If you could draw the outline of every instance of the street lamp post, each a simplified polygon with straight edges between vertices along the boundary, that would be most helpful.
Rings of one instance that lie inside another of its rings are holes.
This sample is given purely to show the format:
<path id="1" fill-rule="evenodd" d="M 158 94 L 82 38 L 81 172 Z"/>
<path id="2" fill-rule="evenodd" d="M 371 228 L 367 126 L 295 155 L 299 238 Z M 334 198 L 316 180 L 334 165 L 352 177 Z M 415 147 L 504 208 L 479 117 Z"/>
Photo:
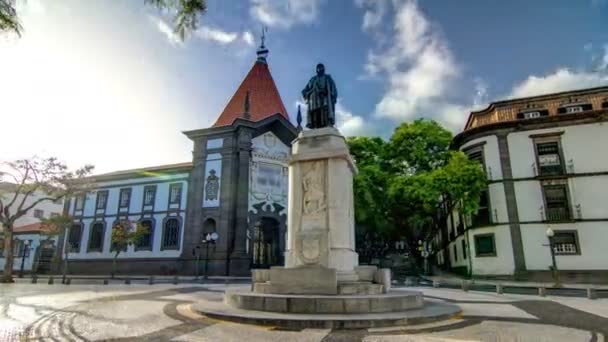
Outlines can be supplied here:
<path id="1" fill-rule="evenodd" d="M 194 253 L 196 257 L 196 265 L 195 280 L 198 280 L 199 278 L 199 272 L 200 254 L 200 245 L 197 245 L 193 251 L 193 255 Z"/>
<path id="2" fill-rule="evenodd" d="M 553 279 L 555 284 L 553 285 L 556 287 L 561 287 L 561 285 L 559 273 L 556 262 L 554 246 L 554 231 L 553 231 L 550 226 L 546 231 L 546 237 L 547 235 L 549 241 L 549 245 L 552 261 L 552 267 L 551 267 Z"/>
<path id="3" fill-rule="evenodd" d="M 208 279 L 208 268 L 209 254 L 210 244 L 215 244 L 217 240 L 219 237 L 217 233 L 215 232 L 211 232 L 213 233 L 207 233 L 202 241 L 206 246 L 205 266 L 204 279 Z"/>
<path id="4" fill-rule="evenodd" d="M 30 245 L 32 241 L 31 239 L 29 240 L 22 240 L 23 242 L 23 247 L 21 264 L 19 276 L 17 277 L 22 278 L 23 278 L 24 270 L 24 266 L 25 258 L 26 254 L 29 249 L 29 245 Z"/>

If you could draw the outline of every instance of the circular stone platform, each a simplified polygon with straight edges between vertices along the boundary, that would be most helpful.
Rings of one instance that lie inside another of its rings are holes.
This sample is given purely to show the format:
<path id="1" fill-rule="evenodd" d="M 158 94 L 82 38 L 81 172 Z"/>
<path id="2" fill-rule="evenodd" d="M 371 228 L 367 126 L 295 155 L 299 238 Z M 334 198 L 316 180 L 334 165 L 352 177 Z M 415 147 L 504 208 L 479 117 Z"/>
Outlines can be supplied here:
<path id="1" fill-rule="evenodd" d="M 225 303 L 238 309 L 285 313 L 326 314 L 355 314 L 376 313 L 397 312 L 414 309 L 422 308 L 424 304 L 422 292 L 406 291 L 392 292 L 385 294 L 361 295 L 303 295 L 281 294 L 262 294 L 240 289 L 241 290 L 228 290 L 225 294 Z"/>
<path id="2" fill-rule="evenodd" d="M 192 305 L 193 310 L 210 318 L 246 324 L 269 325 L 290 329 L 318 328 L 323 329 L 356 329 L 381 327 L 415 325 L 450 319 L 461 313 L 461 309 L 456 305 L 433 302 L 426 302 L 422 308 L 398 312 L 355 314 L 301 314 L 270 312 L 237 309 L 221 302 L 204 301 Z"/>

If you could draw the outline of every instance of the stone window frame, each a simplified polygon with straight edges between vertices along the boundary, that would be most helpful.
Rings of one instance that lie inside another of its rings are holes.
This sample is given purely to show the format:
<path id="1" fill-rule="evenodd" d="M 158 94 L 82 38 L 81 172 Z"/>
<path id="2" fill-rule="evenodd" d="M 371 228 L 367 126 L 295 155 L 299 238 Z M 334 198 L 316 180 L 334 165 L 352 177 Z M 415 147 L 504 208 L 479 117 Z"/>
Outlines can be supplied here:
<path id="1" fill-rule="evenodd" d="M 554 239 L 557 234 L 573 234 L 575 246 L 576 246 L 576 253 L 560 253 L 554 250 L 555 255 L 564 256 L 571 256 L 580 255 L 582 254 L 581 250 L 579 237 L 578 234 L 578 230 L 574 229 L 555 229 L 554 232 Z M 554 244 L 555 246 L 555 241 Z"/>
<path id="2" fill-rule="evenodd" d="M 570 222 L 574 221 L 574 217 L 573 208 L 569 186 L 567 179 L 558 179 L 554 180 L 547 180 L 540 183 L 542 195 L 544 212 L 543 222 L 551 223 L 554 222 Z M 563 187 L 565 191 L 567 208 L 566 212 L 568 216 L 568 218 L 564 220 L 557 220 L 553 221 L 548 219 L 547 213 L 548 205 L 547 207 L 546 188 L 549 187 Z"/>
<path id="3" fill-rule="evenodd" d="M 134 244 L 134 251 L 153 251 L 154 245 L 154 239 L 156 224 L 156 220 L 152 217 L 147 217 L 139 220 L 138 223 L 141 224 L 145 221 L 149 221 L 151 222 L 150 233 L 149 231 L 150 237 L 150 245 L 148 246 L 138 246 L 138 244 Z"/>
<path id="4" fill-rule="evenodd" d="M 87 253 L 96 252 L 103 252 L 104 246 L 106 229 L 106 225 L 105 221 L 96 220 L 96 221 L 91 222 L 90 226 L 89 227 L 89 234 L 87 246 Z M 99 248 L 91 248 L 91 243 L 95 226 L 98 225 L 99 223 L 102 227 L 101 233 L 100 244 Z"/>
<path id="5" fill-rule="evenodd" d="M 109 195 L 109 191 L 107 190 L 100 190 L 98 191 L 97 192 L 96 199 L 95 210 L 104 210 L 106 209 Z M 100 203 L 100 198 L 104 198 L 104 199 L 103 203 Z M 101 196 L 105 194 L 105 198 Z M 102 205 L 100 207 L 100 204 L 104 204 Z"/>
<path id="6" fill-rule="evenodd" d="M 85 206 L 86 199 L 86 195 L 85 194 L 81 194 L 83 195 L 76 196 L 75 200 L 74 209 L 76 211 L 83 211 Z"/>
<path id="7" fill-rule="evenodd" d="M 119 197 L 118 204 L 119 208 L 129 208 L 130 206 L 131 199 L 132 195 L 132 188 L 128 187 L 130 188 L 121 188 L 119 192 Z M 125 193 L 129 194 L 127 196 L 126 203 L 127 204 L 123 205 L 123 197 Z"/>
<path id="8" fill-rule="evenodd" d="M 161 244 L 160 249 L 161 251 L 166 250 L 180 250 L 181 231 L 183 223 L 183 219 L 179 216 L 168 216 L 163 219 L 162 225 L 161 238 Z M 168 246 L 166 244 L 166 233 L 167 225 L 168 221 L 173 219 L 177 220 L 178 224 L 177 229 L 177 240 L 176 245 L 172 245 Z"/>
<path id="9" fill-rule="evenodd" d="M 84 228 L 84 226 L 82 222 L 74 222 L 70 227 L 67 233 L 68 235 L 67 241 L 70 254 L 71 253 L 80 253 L 80 252 L 82 248 L 82 240 Z M 75 248 L 71 247 L 72 242 L 73 242 L 71 238 L 72 232 L 74 228 L 77 226 L 79 230 L 78 235 L 78 248 Z M 88 241 L 87 244 L 88 246 Z"/>
<path id="10" fill-rule="evenodd" d="M 170 207 L 170 205 L 174 205 L 176 204 L 181 205 L 181 202 L 183 194 L 183 183 L 179 182 L 180 183 L 171 183 L 169 184 L 168 203 Z M 172 197 L 172 193 L 174 188 L 178 188 L 179 192 L 176 200 L 174 201 Z"/>
<path id="11" fill-rule="evenodd" d="M 536 172 L 535 177 L 546 177 L 557 176 L 555 175 L 541 175 L 541 168 L 538 151 L 538 144 L 556 142 L 558 147 L 558 152 L 562 169 L 562 173 L 558 175 L 566 175 L 568 172 L 565 161 L 565 157 L 561 139 L 561 137 L 564 133 L 564 131 L 560 131 L 556 132 L 552 132 L 539 134 L 532 134 L 528 136 L 532 141 L 534 154 L 535 158 Z"/>
<path id="12" fill-rule="evenodd" d="M 156 197 L 157 189 L 157 185 L 146 185 L 145 187 L 144 185 L 143 196 L 143 206 L 154 206 Z M 146 202 L 146 195 L 149 191 L 152 193 L 151 197 L 151 201 L 150 203 Z"/>
<path id="13" fill-rule="evenodd" d="M 473 235 L 473 237 L 475 248 L 475 256 L 476 258 L 481 257 L 497 257 L 497 253 L 495 237 L 495 233 L 485 233 L 481 234 L 477 234 Z M 479 250 L 479 238 L 487 238 L 485 237 L 490 237 L 492 242 L 493 252 L 491 253 L 480 253 Z"/>

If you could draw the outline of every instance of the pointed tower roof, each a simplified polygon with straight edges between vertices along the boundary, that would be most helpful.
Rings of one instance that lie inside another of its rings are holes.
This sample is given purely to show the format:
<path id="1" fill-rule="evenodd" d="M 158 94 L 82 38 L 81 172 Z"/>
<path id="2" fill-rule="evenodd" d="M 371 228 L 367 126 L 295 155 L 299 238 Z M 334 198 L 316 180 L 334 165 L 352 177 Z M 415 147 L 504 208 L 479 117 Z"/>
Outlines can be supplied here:
<path id="1" fill-rule="evenodd" d="M 271 74 L 266 59 L 268 52 L 262 39 L 262 44 L 257 52 L 258 57 L 255 63 L 234 94 L 213 126 L 213 127 L 226 126 L 230 125 L 238 118 L 246 119 L 255 122 L 262 120 L 278 113 L 289 120 L 288 114 Z"/>

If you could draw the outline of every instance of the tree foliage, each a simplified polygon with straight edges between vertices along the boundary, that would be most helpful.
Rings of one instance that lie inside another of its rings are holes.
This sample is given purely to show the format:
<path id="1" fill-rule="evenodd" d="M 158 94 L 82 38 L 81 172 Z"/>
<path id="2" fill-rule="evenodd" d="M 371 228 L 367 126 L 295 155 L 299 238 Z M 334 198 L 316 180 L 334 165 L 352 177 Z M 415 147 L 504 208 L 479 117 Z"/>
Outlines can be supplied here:
<path id="1" fill-rule="evenodd" d="M 111 277 L 114 277 L 116 265 L 116 259 L 121 252 L 126 251 L 129 245 L 135 245 L 139 243 L 148 232 L 148 229 L 143 225 L 129 221 L 121 221 L 113 226 L 111 234 L 111 250 L 114 254 Z"/>
<path id="2" fill-rule="evenodd" d="M 174 32 L 183 40 L 192 32 L 198 29 L 199 17 L 207 11 L 207 0 L 145 0 L 145 4 L 153 6 L 163 11 L 174 13 L 173 21 L 174 27 Z M 13 32 L 20 36 L 23 29 L 21 25 L 14 6 L 10 0 L 0 0 L 0 33 L 7 32 Z"/>
<path id="3" fill-rule="evenodd" d="M 57 201 L 85 193 L 90 187 L 86 179 L 94 167 L 87 165 L 74 171 L 69 171 L 66 165 L 55 158 L 42 158 L 34 157 L 32 158 L 0 163 L 0 212 L 0 223 L 3 229 L 5 263 L 2 282 L 12 282 L 13 254 L 13 230 L 16 220 L 22 217 L 42 202 Z"/>
<path id="4" fill-rule="evenodd" d="M 355 212 L 357 225 L 369 232 L 380 233 L 390 239 L 405 239 L 407 243 L 430 237 L 432 231 L 436 229 L 447 213 L 457 207 L 463 214 L 474 214 L 478 207 L 480 195 L 486 184 L 485 175 L 479 164 L 469 160 L 463 152 L 449 150 L 452 134 L 435 122 L 423 119 L 400 125 L 387 142 L 379 138 L 371 138 L 357 137 L 348 139 L 349 147 L 359 171 L 354 180 Z"/>

